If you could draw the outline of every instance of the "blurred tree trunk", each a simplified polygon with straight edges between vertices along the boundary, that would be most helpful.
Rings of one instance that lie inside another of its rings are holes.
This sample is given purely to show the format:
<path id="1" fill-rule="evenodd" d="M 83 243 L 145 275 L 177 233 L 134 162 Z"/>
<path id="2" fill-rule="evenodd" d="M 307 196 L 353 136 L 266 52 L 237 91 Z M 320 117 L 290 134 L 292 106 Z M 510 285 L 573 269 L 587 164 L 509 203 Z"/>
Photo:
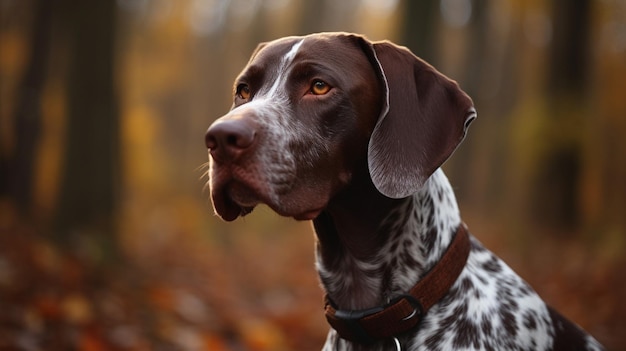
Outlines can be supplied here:
<path id="1" fill-rule="evenodd" d="M 591 26 L 591 0 L 552 0 L 553 42 L 550 51 L 547 89 L 560 98 L 570 98 L 577 99 L 585 95 L 589 80 L 589 61 Z"/>
<path id="2" fill-rule="evenodd" d="M 104 256 L 116 255 L 115 218 L 118 203 L 120 184 L 120 145 L 118 108 L 114 78 L 116 11 L 116 2 L 107 0 L 87 1 L 76 1 L 68 0 L 63 3 L 63 11 L 69 43 L 70 65 L 68 76 L 68 115 L 66 149 L 58 211 L 56 218 L 56 232 L 60 243 L 72 246 L 77 244 L 76 240 L 94 240 Z M 90 237 L 76 237 L 80 234 Z"/>
<path id="3" fill-rule="evenodd" d="M 436 67 L 437 63 L 435 37 L 437 12 L 439 0 L 422 0 L 418 1 L 410 0 L 404 0 L 404 17 L 402 21 L 400 37 L 400 44 L 407 46 L 415 54 Z"/>
<path id="4" fill-rule="evenodd" d="M 479 170 L 472 166 L 477 165 L 474 155 L 489 155 L 493 159 L 498 158 L 496 152 L 502 149 L 487 148 L 484 144 L 484 140 L 499 138 L 496 131 L 500 127 L 504 119 L 498 118 L 486 119 L 494 116 L 494 111 L 485 110 L 485 107 L 494 107 L 491 103 L 481 101 L 481 90 L 485 85 L 486 69 L 488 64 L 492 63 L 493 57 L 487 55 L 488 50 L 489 26 L 488 18 L 489 4 L 486 0 L 477 0 L 473 2 L 471 19 L 463 30 L 465 34 L 464 39 L 468 41 L 467 52 L 463 60 L 463 75 L 459 81 L 460 86 L 472 99 L 477 110 L 480 124 L 485 137 L 475 137 L 476 124 L 470 128 L 469 135 L 455 152 L 452 162 L 446 163 L 446 171 L 453 181 L 457 199 L 462 202 L 469 199 L 478 204 L 492 203 L 496 194 L 499 194 L 499 175 L 497 171 L 483 167 Z M 482 210 L 489 210 L 485 206 Z M 480 153 L 475 150 L 482 149 Z M 451 78 L 457 80 L 456 76 Z"/>
<path id="5" fill-rule="evenodd" d="M 41 131 L 41 97 L 46 76 L 46 67 L 48 63 L 52 13 L 52 0 L 38 0 L 33 5 L 35 14 L 32 25 L 30 43 L 30 57 L 24 73 L 22 81 L 18 89 L 18 93 L 14 116 L 15 124 L 14 130 L 16 143 L 14 152 L 10 159 L 6 172 L 2 172 L 3 176 L 8 178 L 2 181 L 2 193 L 7 194 L 12 198 L 21 214 L 28 216 L 32 210 L 33 180 L 36 151 L 39 142 Z"/>
<path id="6" fill-rule="evenodd" d="M 249 37 L 250 47 L 255 48 L 259 43 L 272 39 L 267 37 L 267 28 L 266 24 L 267 20 L 267 15 L 264 4 L 258 4 L 257 11 L 250 26 L 251 29 Z"/>
<path id="7" fill-rule="evenodd" d="M 552 0 L 553 38 L 549 54 L 546 90 L 548 113 L 546 120 L 549 142 L 546 156 L 539 162 L 536 174 L 530 185 L 532 190 L 530 202 L 531 213 L 540 223 L 555 227 L 568 228 L 579 226 L 580 212 L 579 194 L 582 168 L 582 159 L 583 119 L 587 108 L 585 99 L 589 78 L 589 54 L 591 23 L 591 0 Z"/>
<path id="8" fill-rule="evenodd" d="M 323 27 L 323 20 L 328 6 L 327 4 L 327 0 L 320 0 L 316 1 L 302 1 L 301 7 L 299 15 L 298 28 L 296 28 L 296 35 L 305 35 L 313 33 Z"/>

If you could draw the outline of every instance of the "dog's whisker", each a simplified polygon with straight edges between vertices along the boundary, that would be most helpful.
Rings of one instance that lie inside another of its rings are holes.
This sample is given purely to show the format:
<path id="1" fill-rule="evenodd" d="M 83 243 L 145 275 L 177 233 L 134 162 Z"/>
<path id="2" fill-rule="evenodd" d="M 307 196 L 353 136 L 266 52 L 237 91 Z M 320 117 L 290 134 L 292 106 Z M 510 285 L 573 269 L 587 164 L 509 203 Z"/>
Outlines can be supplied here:
<path id="1" fill-rule="evenodd" d="M 195 171 L 200 173 L 200 175 L 198 178 L 198 180 L 202 180 L 207 179 L 208 182 L 209 178 L 209 174 L 210 162 L 206 162 L 196 168 Z"/>

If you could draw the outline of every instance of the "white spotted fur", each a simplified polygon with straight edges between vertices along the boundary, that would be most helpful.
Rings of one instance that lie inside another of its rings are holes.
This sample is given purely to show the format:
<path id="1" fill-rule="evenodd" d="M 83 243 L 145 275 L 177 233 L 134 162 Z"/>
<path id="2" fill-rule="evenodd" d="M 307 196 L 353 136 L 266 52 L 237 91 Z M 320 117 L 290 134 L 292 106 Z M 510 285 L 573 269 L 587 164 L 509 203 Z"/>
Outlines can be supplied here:
<path id="1" fill-rule="evenodd" d="M 466 266 L 450 292 L 461 289 L 465 279 L 471 281 L 473 288 L 445 298 L 431 308 L 418 329 L 399 339 L 403 350 L 419 351 L 456 350 L 551 350 L 554 332 L 546 305 L 527 283 L 494 254 L 483 247 L 475 238 L 471 237 L 472 249 Z M 399 226 L 401 240 L 409 240 L 412 244 L 411 257 L 422 265 L 423 270 L 405 271 L 398 265 L 387 298 L 391 298 L 407 292 L 414 285 L 418 278 L 431 268 L 440 258 L 452 240 L 452 234 L 461 223 L 459 212 L 453 192 L 447 179 L 442 171 L 438 170 L 429 179 L 422 189 L 408 200 L 401 210 L 408 209 L 415 211 L 415 215 L 401 216 Z M 382 266 L 390 264 L 390 258 L 399 256 L 399 251 L 407 250 L 406 246 L 398 245 L 395 253 L 389 250 L 393 245 L 391 240 L 378 254 L 367 261 L 358 261 L 346 256 L 340 269 L 333 272 L 326 270 L 319 254 L 317 260 L 317 269 L 323 281 L 330 282 L 324 287 L 331 296 L 340 296 L 354 290 L 355 285 L 364 284 L 359 290 L 376 292 L 381 290 L 381 277 L 362 273 L 376 271 Z M 332 328 L 323 347 L 323 351 L 364 350 L 396 350 L 393 340 L 384 340 L 376 344 L 365 347 L 342 340 Z M 464 318 L 458 311 L 466 309 L 465 320 L 474 324 L 473 339 L 468 347 L 459 348 L 455 343 L 455 337 L 462 326 L 457 323 Z M 434 249 L 424 254 L 418 248 L 422 245 L 421 236 L 431 229 L 426 220 L 430 210 L 434 211 L 434 223 L 438 234 Z M 502 310 L 511 310 L 507 316 L 514 319 L 518 330 L 514 336 L 507 332 L 500 315 Z M 601 346 L 590 336 L 588 350 L 602 350 Z M 523 320 L 528 315 L 537 325 L 533 328 L 526 327 Z M 500 271 L 496 272 L 485 271 L 484 265 L 490 263 Z M 424 198 L 432 198 L 432 209 L 423 205 Z M 490 332 L 486 333 L 481 329 L 481 323 L 490 324 Z M 515 306 L 503 306 L 506 302 L 505 294 Z M 361 272 L 352 277 L 348 273 Z M 446 321 L 454 320 L 449 326 Z M 360 284 L 355 281 L 361 279 Z"/>

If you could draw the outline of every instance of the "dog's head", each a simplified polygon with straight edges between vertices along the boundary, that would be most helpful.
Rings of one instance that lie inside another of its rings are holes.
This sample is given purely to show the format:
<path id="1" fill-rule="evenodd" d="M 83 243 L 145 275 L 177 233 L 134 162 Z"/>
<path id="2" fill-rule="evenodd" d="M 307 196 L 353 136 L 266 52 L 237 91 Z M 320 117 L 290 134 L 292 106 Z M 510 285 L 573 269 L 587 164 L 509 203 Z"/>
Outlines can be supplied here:
<path id="1" fill-rule="evenodd" d="M 361 36 L 343 33 L 322 33 L 301 37 L 289 37 L 259 45 L 234 85 L 234 103 L 229 113 L 215 121 L 208 129 L 205 138 L 210 155 L 209 183 L 214 207 L 218 215 L 229 221 L 248 213 L 259 203 L 265 203 L 281 215 L 302 219 L 314 219 L 339 191 L 350 184 L 355 169 L 362 164 L 367 164 L 372 182 L 382 194 L 392 198 L 406 197 L 417 191 L 425 181 L 452 153 L 463 138 L 468 125 L 476 116 L 471 99 L 452 81 L 402 47 L 386 42 L 371 42 Z"/>

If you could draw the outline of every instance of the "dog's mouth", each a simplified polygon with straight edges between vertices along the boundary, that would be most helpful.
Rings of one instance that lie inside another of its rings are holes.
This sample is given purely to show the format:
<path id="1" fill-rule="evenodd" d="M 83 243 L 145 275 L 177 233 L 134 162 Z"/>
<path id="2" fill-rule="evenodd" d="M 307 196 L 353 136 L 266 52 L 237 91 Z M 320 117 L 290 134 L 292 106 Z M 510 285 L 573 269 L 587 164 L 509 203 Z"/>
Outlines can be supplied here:
<path id="1" fill-rule="evenodd" d="M 225 165 L 213 164 L 210 176 L 210 187 L 211 197 L 215 211 L 224 221 L 233 221 L 238 217 L 248 215 L 258 204 L 266 204 L 277 212 L 277 207 L 280 207 L 279 202 L 274 194 L 274 190 L 275 186 L 263 176 L 263 172 L 259 172 L 259 167 L 254 166 L 254 163 L 250 163 L 247 167 L 243 167 L 235 165 Z"/>
<path id="2" fill-rule="evenodd" d="M 237 182 L 232 182 L 227 188 L 226 193 L 229 198 L 236 204 L 241 207 L 247 209 L 251 209 L 258 205 L 261 201 L 255 193 L 249 188 L 241 183 Z"/>
<path id="3" fill-rule="evenodd" d="M 242 174 L 241 176 L 227 171 L 219 171 L 212 174 L 210 186 L 211 190 L 211 197 L 215 211 L 224 221 L 234 221 L 237 217 L 248 215 L 258 204 L 265 204 L 278 214 L 282 216 L 291 217 L 297 220 L 311 220 L 317 217 L 323 209 L 323 206 L 311 206 L 312 204 L 292 199 L 291 196 L 285 195 L 278 197 L 270 191 L 271 187 L 268 183 L 257 177 L 253 178 Z"/>
<path id="4" fill-rule="evenodd" d="M 212 182 L 211 187 L 212 202 L 217 213 L 223 219 L 227 221 L 234 221 L 237 217 L 247 215 L 259 204 L 266 201 L 263 201 L 258 190 L 254 190 L 251 186 L 232 178 L 223 182 Z"/>
<path id="5" fill-rule="evenodd" d="M 232 182 L 226 186 L 224 195 L 225 197 L 225 201 L 233 208 L 229 212 L 235 213 L 238 207 L 238 214 L 234 217 L 240 216 L 244 216 L 252 212 L 255 207 L 262 202 L 255 192 L 245 185 L 239 182 Z"/>

